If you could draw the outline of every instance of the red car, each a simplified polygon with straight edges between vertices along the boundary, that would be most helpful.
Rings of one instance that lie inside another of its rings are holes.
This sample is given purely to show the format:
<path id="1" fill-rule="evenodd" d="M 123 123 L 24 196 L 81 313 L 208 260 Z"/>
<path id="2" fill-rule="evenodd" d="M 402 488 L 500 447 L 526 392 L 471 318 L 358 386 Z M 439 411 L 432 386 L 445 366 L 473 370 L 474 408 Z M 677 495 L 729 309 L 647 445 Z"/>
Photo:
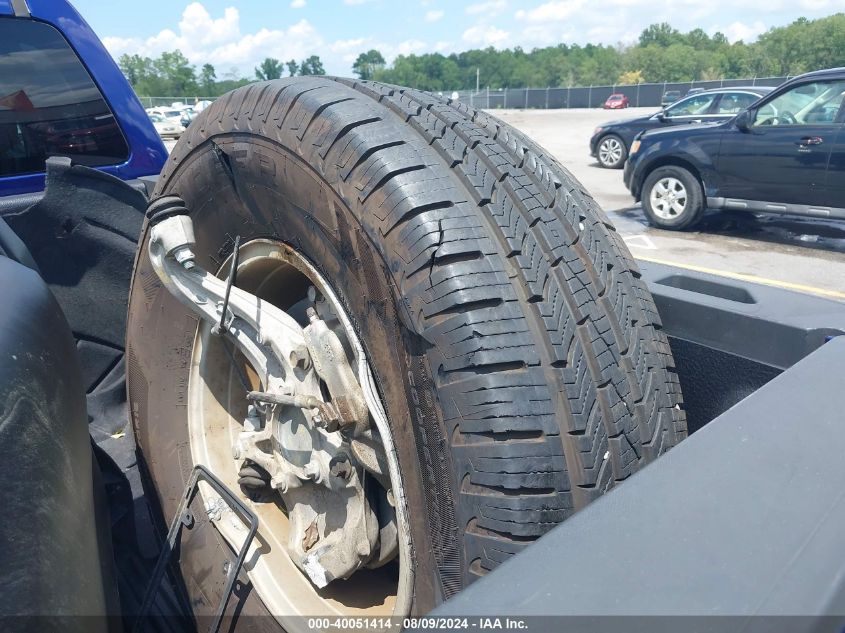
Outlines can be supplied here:
<path id="1" fill-rule="evenodd" d="M 621 109 L 629 107 L 629 100 L 627 96 L 623 94 L 619 93 L 614 93 L 616 94 L 611 94 L 605 102 L 603 108 L 606 109 Z"/>

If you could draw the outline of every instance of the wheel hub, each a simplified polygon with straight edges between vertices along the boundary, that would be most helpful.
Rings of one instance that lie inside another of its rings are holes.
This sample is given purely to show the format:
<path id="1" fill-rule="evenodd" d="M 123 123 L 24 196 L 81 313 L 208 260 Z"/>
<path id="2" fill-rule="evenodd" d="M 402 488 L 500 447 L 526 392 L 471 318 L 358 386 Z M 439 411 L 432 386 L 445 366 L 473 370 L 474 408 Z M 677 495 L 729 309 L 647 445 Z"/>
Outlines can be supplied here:
<path id="1" fill-rule="evenodd" d="M 611 165 L 616 163 L 621 159 L 622 151 L 621 143 L 613 138 L 608 138 L 603 141 L 600 147 L 600 156 L 603 163 L 607 165 Z"/>
<path id="2" fill-rule="evenodd" d="M 371 428 L 370 408 L 359 378 L 362 368 L 368 370 L 362 351 L 357 354 L 358 377 L 339 334 L 345 328 L 329 304 L 313 287 L 309 292 L 308 324 L 303 327 L 288 313 L 247 292 L 221 280 L 199 267 L 195 261 L 192 221 L 184 214 L 164 219 L 152 227 L 149 250 L 153 268 L 169 291 L 202 319 L 218 325 L 212 330 L 241 352 L 258 377 L 262 390 L 244 389 L 251 404 L 231 449 L 235 465 L 254 490 L 266 483 L 266 494 L 281 496 L 290 524 L 287 547 L 292 562 L 320 589 L 336 579 L 349 578 L 358 568 L 379 566 L 396 557 L 399 548 L 396 512 L 391 501 L 394 497 L 384 448 L 378 430 Z"/>
<path id="3" fill-rule="evenodd" d="M 681 181 L 675 178 L 667 177 L 656 182 L 652 189 L 650 196 L 651 206 L 657 216 L 663 219 L 670 220 L 676 218 L 683 213 L 686 207 L 687 197 L 686 189 Z"/>

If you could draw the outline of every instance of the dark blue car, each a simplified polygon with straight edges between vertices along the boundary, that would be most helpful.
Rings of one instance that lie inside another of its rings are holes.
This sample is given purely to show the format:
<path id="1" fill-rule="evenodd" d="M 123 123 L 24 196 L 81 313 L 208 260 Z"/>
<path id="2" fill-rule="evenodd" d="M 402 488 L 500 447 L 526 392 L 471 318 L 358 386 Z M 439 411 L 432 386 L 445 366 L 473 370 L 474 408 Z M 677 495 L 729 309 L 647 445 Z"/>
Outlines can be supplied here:
<path id="1" fill-rule="evenodd" d="M 600 166 L 613 169 L 623 167 L 632 143 L 638 133 L 648 130 L 697 123 L 712 123 L 728 120 L 770 92 L 773 88 L 760 86 L 749 86 L 700 91 L 669 105 L 659 112 L 649 115 L 605 123 L 596 128 L 590 141 L 590 152 L 598 161 Z"/>
<path id="2" fill-rule="evenodd" d="M 158 175 L 168 154 L 137 97 L 113 60 L 91 29 L 68 2 L 52 0 L 0 1 L 0 197 L 4 198 L 4 214 L 16 205 L 9 197 L 23 195 L 22 205 L 31 203 L 32 195 L 44 190 L 45 159 L 51 156 L 67 156 L 76 164 L 95 167 L 126 181 Z"/>
<path id="3" fill-rule="evenodd" d="M 652 224 L 666 229 L 682 229 L 694 226 L 707 208 L 779 213 L 845 220 L 845 68 L 813 72 L 794 78 L 727 122 L 710 126 L 686 126 L 646 132 L 634 141 L 624 173 L 625 183 L 637 201 L 642 200 L 645 213 Z"/>

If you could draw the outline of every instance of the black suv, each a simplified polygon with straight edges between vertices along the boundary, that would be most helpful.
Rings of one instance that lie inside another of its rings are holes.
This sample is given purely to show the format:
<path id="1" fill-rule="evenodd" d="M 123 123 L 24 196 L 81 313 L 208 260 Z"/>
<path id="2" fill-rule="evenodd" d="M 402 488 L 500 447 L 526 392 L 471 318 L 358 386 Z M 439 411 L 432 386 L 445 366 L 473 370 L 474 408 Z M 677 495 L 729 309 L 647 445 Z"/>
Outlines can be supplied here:
<path id="1" fill-rule="evenodd" d="M 607 168 L 621 168 L 624 164 L 635 136 L 644 130 L 695 123 L 719 122 L 729 119 L 755 102 L 761 97 L 771 91 L 771 87 L 734 87 L 736 88 L 714 89 L 690 95 L 663 110 L 652 115 L 607 123 L 597 127 L 590 141 L 591 155 L 597 158 L 601 166 Z"/>
<path id="2" fill-rule="evenodd" d="M 669 229 L 688 229 L 699 220 L 706 208 L 757 211 L 845 219 L 845 68 L 812 72 L 792 79 L 729 121 L 712 126 L 687 126 L 647 132 L 634 141 L 624 173 L 624 182 L 637 201 L 642 200 L 645 213 L 652 224 Z"/>

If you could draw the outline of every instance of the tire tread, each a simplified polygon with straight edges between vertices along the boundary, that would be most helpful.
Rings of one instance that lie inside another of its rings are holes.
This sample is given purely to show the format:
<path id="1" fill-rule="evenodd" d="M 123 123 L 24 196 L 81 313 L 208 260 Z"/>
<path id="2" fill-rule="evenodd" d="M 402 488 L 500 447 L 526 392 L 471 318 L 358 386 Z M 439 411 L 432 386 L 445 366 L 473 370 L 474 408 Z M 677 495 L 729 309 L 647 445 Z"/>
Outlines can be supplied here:
<path id="1" fill-rule="evenodd" d="M 362 213 L 362 220 L 392 275 L 414 331 L 431 344 L 426 355 L 451 457 L 457 527 L 463 535 L 465 577 L 470 578 L 485 573 L 681 440 L 687 431 L 677 374 L 656 307 L 627 248 L 606 215 L 567 170 L 527 137 L 488 114 L 426 93 L 368 81 L 322 78 L 258 84 L 219 99 L 178 148 L 189 151 L 222 128 L 223 117 L 233 117 L 241 131 L 264 134 L 280 141 L 283 126 L 298 130 L 308 161 L 330 181 L 337 180 L 339 194 Z"/>

